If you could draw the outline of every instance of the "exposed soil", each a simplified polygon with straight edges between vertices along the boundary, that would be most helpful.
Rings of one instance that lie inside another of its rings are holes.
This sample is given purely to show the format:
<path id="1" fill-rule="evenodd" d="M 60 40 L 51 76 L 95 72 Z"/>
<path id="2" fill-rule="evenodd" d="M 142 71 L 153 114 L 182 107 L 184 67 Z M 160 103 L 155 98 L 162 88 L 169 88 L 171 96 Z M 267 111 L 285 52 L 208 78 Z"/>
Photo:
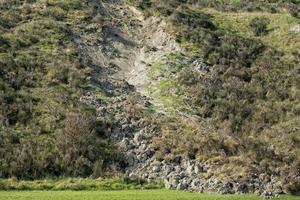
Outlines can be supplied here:
<path id="1" fill-rule="evenodd" d="M 97 11 L 94 11 L 94 21 L 100 20 L 99 21 L 102 31 L 99 45 L 86 46 L 86 54 L 96 63 L 98 63 L 103 67 L 109 68 L 108 71 L 112 71 L 111 77 L 119 81 L 124 80 L 134 87 L 139 92 L 144 95 L 148 94 L 146 91 L 149 80 L 147 77 L 147 66 L 156 59 L 168 53 L 182 50 L 179 46 L 165 30 L 166 24 L 163 20 L 152 17 L 144 20 L 142 13 L 135 8 L 127 5 L 122 1 L 112 2 L 114 1 L 97 1 L 93 3 L 98 6 Z M 92 37 L 94 35 L 88 35 Z"/>

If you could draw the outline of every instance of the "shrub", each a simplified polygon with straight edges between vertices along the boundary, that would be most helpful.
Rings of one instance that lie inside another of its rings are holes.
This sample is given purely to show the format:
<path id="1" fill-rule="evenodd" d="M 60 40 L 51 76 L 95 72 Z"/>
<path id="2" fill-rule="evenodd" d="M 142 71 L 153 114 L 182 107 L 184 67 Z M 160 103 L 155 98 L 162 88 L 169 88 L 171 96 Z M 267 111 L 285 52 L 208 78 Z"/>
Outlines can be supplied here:
<path id="1" fill-rule="evenodd" d="M 254 17 L 256 18 L 252 19 L 249 25 L 250 25 L 250 27 L 256 36 L 260 36 L 265 35 L 269 32 L 268 31 L 267 29 L 270 22 L 270 20 L 268 18 L 264 17 Z"/>
<path id="2" fill-rule="evenodd" d="M 77 114 L 73 113 L 69 113 L 65 121 L 65 127 L 57 136 L 56 141 L 56 145 L 59 151 L 62 161 L 62 168 L 66 171 L 67 175 L 76 176 L 90 176 L 93 172 L 95 170 L 94 174 L 101 174 L 100 166 L 104 172 L 105 162 L 110 157 L 110 153 L 111 153 L 108 141 L 104 138 L 100 137 L 102 129 L 99 129 L 98 126 L 102 126 L 103 122 L 97 121 L 93 115 L 86 113 Z M 115 160 L 110 158 L 110 162 L 111 161 Z"/>
<path id="3" fill-rule="evenodd" d="M 299 6 L 293 4 L 293 5 L 290 6 L 289 9 L 290 14 L 294 17 L 299 18 L 300 16 L 299 12 L 300 14 L 300 10 Z"/>
<path id="4" fill-rule="evenodd" d="M 140 8 L 143 9 L 143 10 L 148 8 L 151 7 L 152 3 L 150 0 L 138 0 L 140 1 L 136 1 L 135 4 L 136 5 Z"/>
<path id="5" fill-rule="evenodd" d="M 50 7 L 46 9 L 42 12 L 43 15 L 52 17 L 57 20 L 60 21 L 64 20 L 66 17 L 66 11 L 59 7 Z"/>
<path id="6" fill-rule="evenodd" d="M 0 37 L 0 53 L 4 52 L 8 49 L 10 45 L 9 40 L 1 36 Z"/>
<path id="7" fill-rule="evenodd" d="M 37 0 L 26 0 L 26 3 L 30 3 L 31 4 L 36 3 Z"/>

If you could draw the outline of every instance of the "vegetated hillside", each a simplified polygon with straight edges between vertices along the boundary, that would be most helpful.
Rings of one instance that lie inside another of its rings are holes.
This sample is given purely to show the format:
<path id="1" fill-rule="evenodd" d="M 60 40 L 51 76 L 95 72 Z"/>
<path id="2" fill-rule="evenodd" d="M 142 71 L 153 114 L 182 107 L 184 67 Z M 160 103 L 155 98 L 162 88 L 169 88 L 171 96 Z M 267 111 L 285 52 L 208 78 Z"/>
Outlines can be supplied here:
<path id="1" fill-rule="evenodd" d="M 0 25 L 0 88 L 1 118 L 0 141 L 0 178 L 16 177 L 20 179 L 32 179 L 59 176 L 90 176 L 95 177 L 116 175 L 121 171 L 131 177 L 143 178 L 148 181 L 163 180 L 167 188 L 187 189 L 225 193 L 239 193 L 254 192 L 267 195 L 299 192 L 300 178 L 300 88 L 299 53 L 300 37 L 297 30 L 299 1 L 237 1 L 173 0 L 165 1 L 145 0 L 137 1 L 83 0 L 15 0 L 1 2 Z M 141 10 L 144 16 L 132 6 Z"/>
<path id="2" fill-rule="evenodd" d="M 91 87 L 89 79 L 91 69 L 81 63 L 76 48 L 72 40 L 72 29 L 80 22 L 88 18 L 91 11 L 86 1 L 76 0 L 5 0 L 0 2 L 0 158 L 0 178 L 13 177 L 30 179 L 51 176 L 88 176 L 92 174 L 99 176 L 107 165 L 114 162 L 115 149 L 108 139 L 104 129 L 98 127 L 106 126 L 106 122 L 98 117 L 94 108 L 79 100 L 87 90 Z"/>
<path id="3" fill-rule="evenodd" d="M 240 180 L 239 176 L 246 177 L 248 173 L 258 174 L 267 179 L 276 176 L 284 185 L 284 191 L 299 191 L 300 156 L 299 119 L 300 92 L 299 55 L 300 35 L 290 30 L 293 25 L 299 24 L 299 19 L 294 9 L 299 10 L 299 1 L 222 1 L 144 1 L 134 2 L 148 16 L 158 15 L 163 16 L 170 23 L 169 31 L 175 35 L 177 41 L 187 48 L 187 53 L 165 55 L 151 66 L 149 74 L 153 81 L 149 91 L 154 98 L 158 98 L 162 104 L 175 114 L 169 128 L 164 124 L 162 135 L 158 136 L 153 145 L 161 151 L 161 160 L 172 155 L 184 154 L 193 159 L 198 159 L 216 166 L 215 170 L 208 172 L 207 176 L 227 177 L 227 179 Z M 178 113 L 183 113 L 187 116 L 193 115 L 196 120 L 178 118 Z"/>

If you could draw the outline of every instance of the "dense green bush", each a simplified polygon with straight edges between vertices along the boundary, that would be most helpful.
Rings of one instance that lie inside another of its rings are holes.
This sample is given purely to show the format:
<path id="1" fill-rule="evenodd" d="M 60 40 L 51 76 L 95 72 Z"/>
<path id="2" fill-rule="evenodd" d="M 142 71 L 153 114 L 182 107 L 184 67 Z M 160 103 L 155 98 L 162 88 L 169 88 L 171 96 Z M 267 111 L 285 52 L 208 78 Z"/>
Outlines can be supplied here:
<path id="1" fill-rule="evenodd" d="M 113 156 L 113 160 L 110 156 L 115 150 L 111 149 L 107 139 L 104 138 L 107 134 L 98 132 L 104 130 L 98 129 L 97 126 L 102 126 L 104 122 L 98 121 L 91 115 L 87 115 L 71 113 L 66 117 L 65 126 L 63 130 L 57 135 L 55 143 L 59 151 L 59 155 L 61 156 L 62 166 L 67 175 L 72 177 L 77 176 L 88 176 L 92 174 L 96 177 L 101 177 L 104 173 L 104 167 L 112 163 L 119 158 L 117 156 Z"/>
<path id="2" fill-rule="evenodd" d="M 265 35 L 268 33 L 268 26 L 270 22 L 270 20 L 268 18 L 264 17 L 255 17 L 255 18 L 251 20 L 250 24 L 249 24 L 252 30 L 256 36 L 260 36 Z"/>
<path id="3" fill-rule="evenodd" d="M 61 8 L 59 7 L 52 7 L 54 6 L 50 7 L 44 10 L 41 14 L 45 16 L 49 16 L 52 17 L 56 20 L 60 20 L 61 21 L 65 19 L 67 14 L 67 12 Z"/>
<path id="4" fill-rule="evenodd" d="M 300 18 L 300 13 L 299 15 L 300 11 L 300 6 L 298 5 L 291 5 L 289 8 L 289 10 L 290 14 L 294 17 Z M 300 2 L 298 3 L 299 5 L 300 3 Z"/>

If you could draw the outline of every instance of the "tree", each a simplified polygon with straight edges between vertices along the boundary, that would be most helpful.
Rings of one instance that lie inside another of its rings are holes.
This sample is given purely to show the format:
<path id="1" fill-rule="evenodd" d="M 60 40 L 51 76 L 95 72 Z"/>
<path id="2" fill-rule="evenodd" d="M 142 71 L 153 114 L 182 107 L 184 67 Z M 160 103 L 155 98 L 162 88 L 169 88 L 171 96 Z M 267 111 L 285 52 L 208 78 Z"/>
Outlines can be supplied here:
<path id="1" fill-rule="evenodd" d="M 105 138 L 101 138 L 98 133 L 97 124 L 95 117 L 87 114 L 82 114 L 70 113 L 67 117 L 65 121 L 65 127 L 58 135 L 56 139 L 56 144 L 60 154 L 62 161 L 62 167 L 67 175 L 76 176 L 88 176 L 92 174 L 94 168 L 105 160 L 106 155 L 107 151 L 107 141 Z M 100 170 L 97 168 L 98 172 Z"/>

